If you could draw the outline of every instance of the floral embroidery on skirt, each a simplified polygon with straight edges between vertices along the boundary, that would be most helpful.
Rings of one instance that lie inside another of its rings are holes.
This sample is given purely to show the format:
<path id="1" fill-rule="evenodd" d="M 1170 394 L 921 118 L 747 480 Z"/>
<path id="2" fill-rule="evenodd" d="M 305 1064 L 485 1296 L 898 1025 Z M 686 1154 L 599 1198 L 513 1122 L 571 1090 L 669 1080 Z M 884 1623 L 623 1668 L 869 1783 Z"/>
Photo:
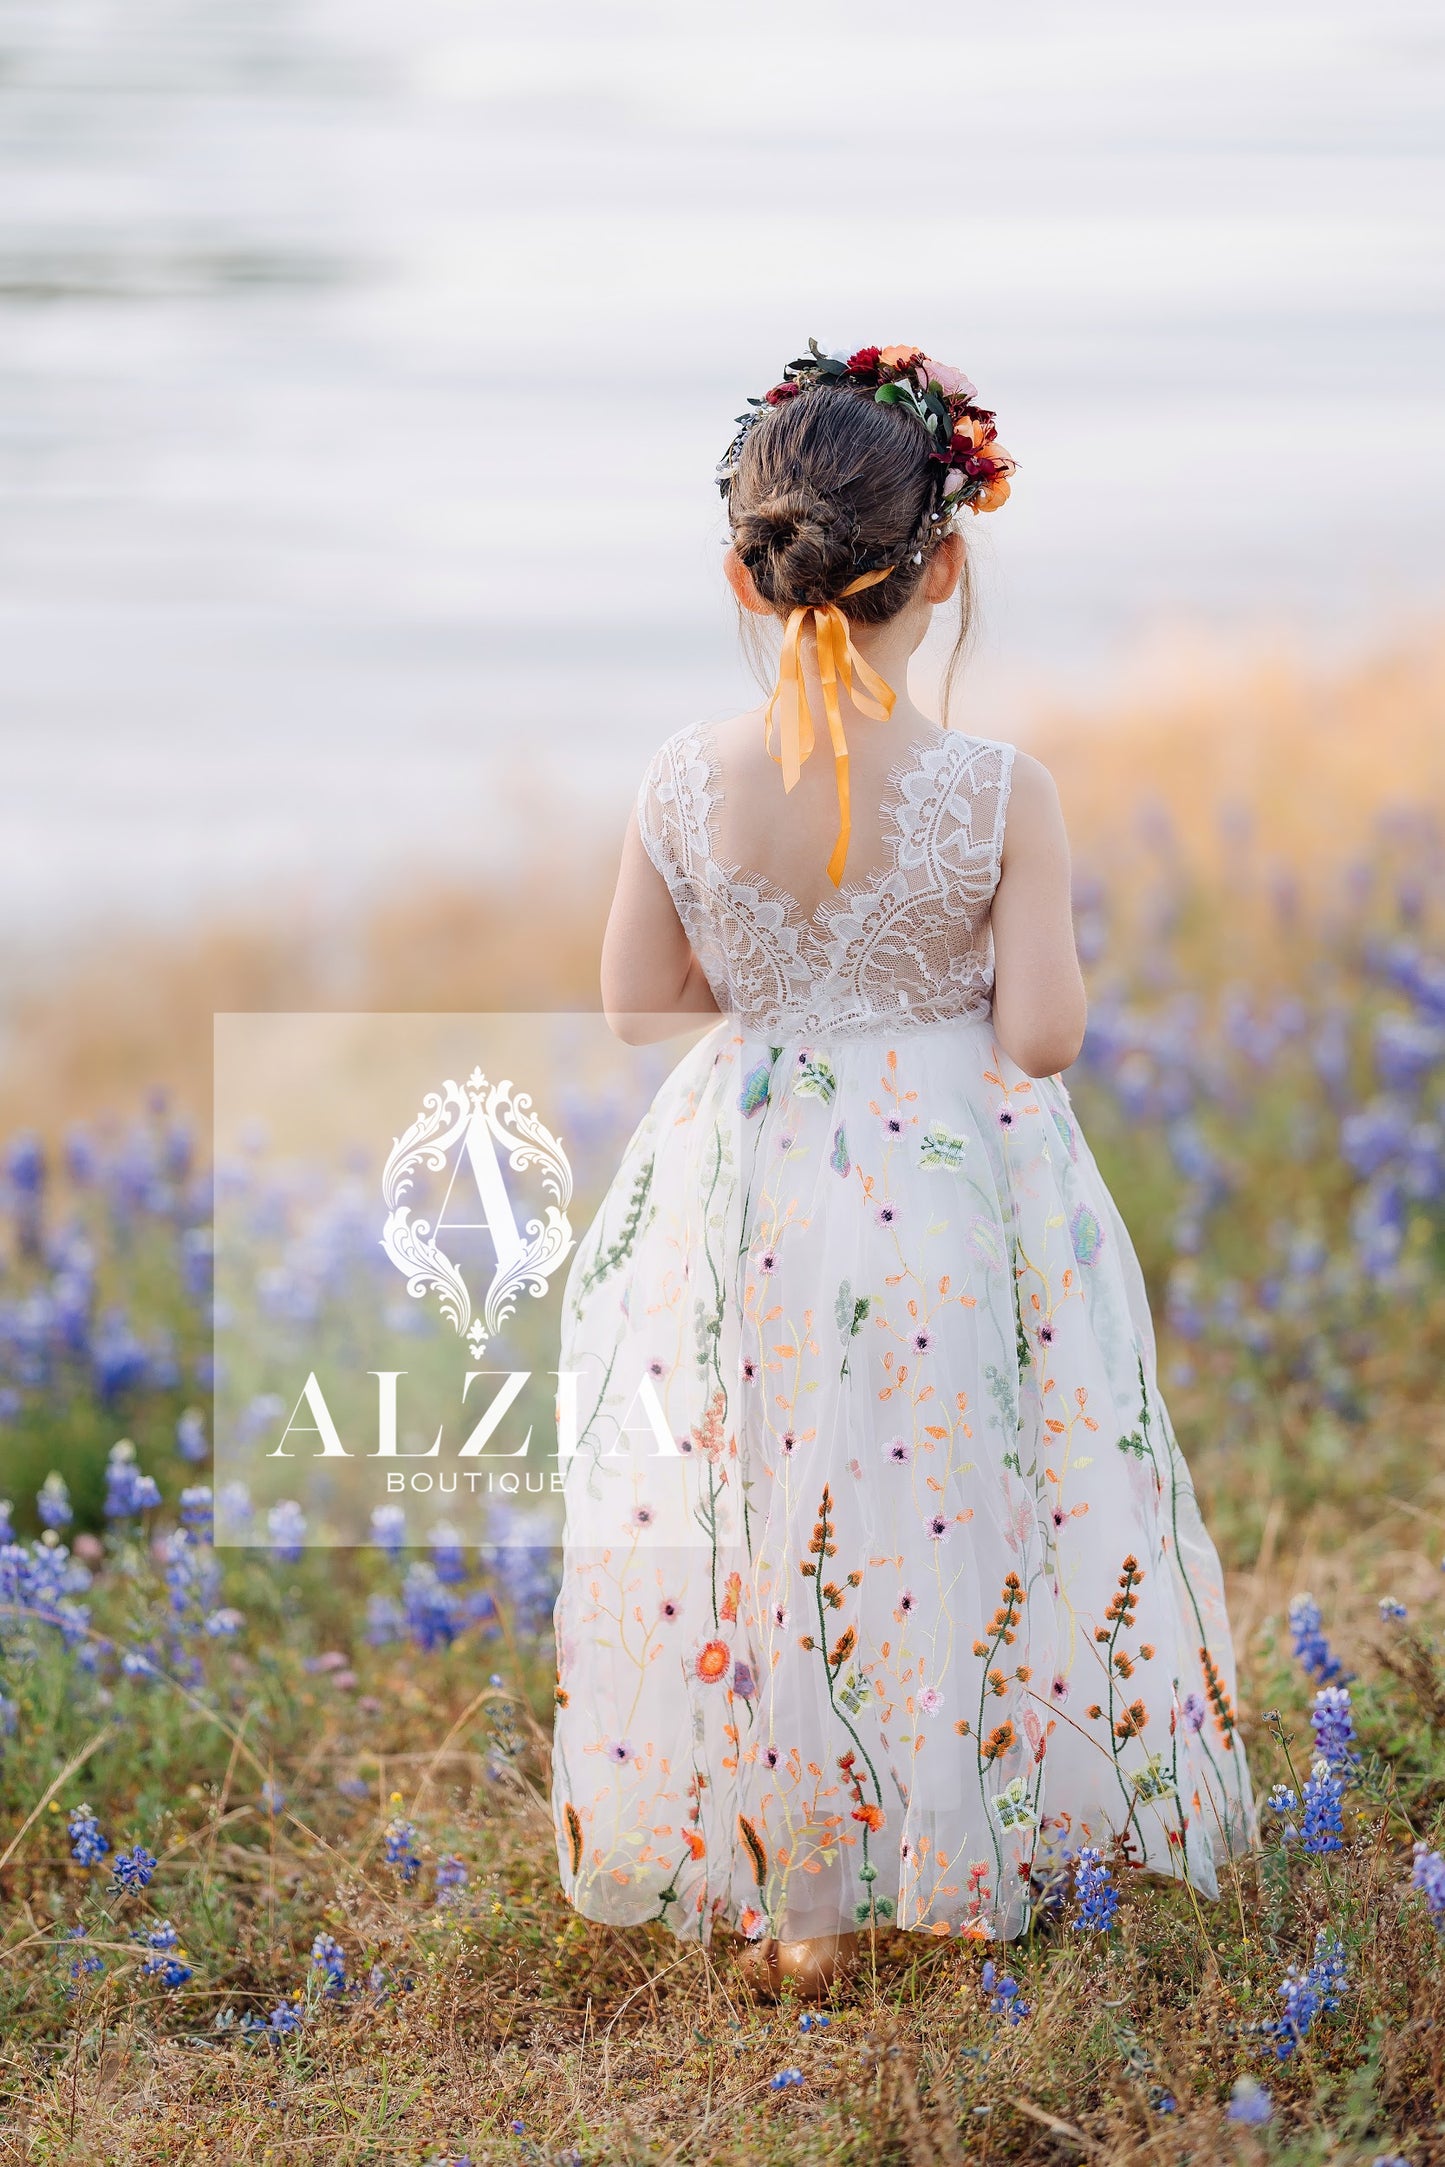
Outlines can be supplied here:
<path id="1" fill-rule="evenodd" d="M 1234 1660 L 1219 1565 L 1157 1387 L 1152 1327 L 1136 1255 L 1058 1079 L 1031 1080 L 1001 1054 L 988 1016 L 784 1042 L 727 1017 L 682 1057 L 640 1123 L 568 1275 L 560 1366 L 578 1377 L 580 1443 L 567 1468 L 553 1784 L 559 1863 L 568 1898 L 586 1915 L 619 1924 L 663 1919 L 680 1936 L 708 1939 L 715 1924 L 790 1939 L 887 1922 L 927 1933 L 1009 1937 L 1024 1930 L 1045 1868 L 1079 1846 L 1124 1840 L 1134 1861 L 1217 1894 L 1216 1863 L 1253 1840 L 1253 1792 L 1234 1713 Z"/>

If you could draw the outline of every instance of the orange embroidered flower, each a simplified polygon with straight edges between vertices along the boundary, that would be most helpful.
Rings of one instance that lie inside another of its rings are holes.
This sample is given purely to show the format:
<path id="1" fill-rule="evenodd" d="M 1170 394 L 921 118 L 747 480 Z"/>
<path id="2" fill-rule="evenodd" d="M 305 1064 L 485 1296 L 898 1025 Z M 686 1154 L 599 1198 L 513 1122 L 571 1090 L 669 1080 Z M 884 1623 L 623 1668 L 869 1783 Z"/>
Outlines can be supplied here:
<path id="1" fill-rule="evenodd" d="M 706 1844 L 704 1839 L 698 1831 L 689 1829 L 682 1832 L 691 1856 L 694 1861 L 702 1859 L 706 1852 Z"/>
<path id="2" fill-rule="evenodd" d="M 727 1644 L 718 1638 L 706 1642 L 696 1656 L 694 1667 L 697 1678 L 706 1683 L 715 1683 L 725 1677 L 730 1667 L 731 1657 Z"/>
<path id="3" fill-rule="evenodd" d="M 883 1809 L 875 1803 L 864 1801 L 853 1809 L 852 1818 L 862 1823 L 873 1833 L 879 1832 L 885 1824 L 885 1815 Z"/>

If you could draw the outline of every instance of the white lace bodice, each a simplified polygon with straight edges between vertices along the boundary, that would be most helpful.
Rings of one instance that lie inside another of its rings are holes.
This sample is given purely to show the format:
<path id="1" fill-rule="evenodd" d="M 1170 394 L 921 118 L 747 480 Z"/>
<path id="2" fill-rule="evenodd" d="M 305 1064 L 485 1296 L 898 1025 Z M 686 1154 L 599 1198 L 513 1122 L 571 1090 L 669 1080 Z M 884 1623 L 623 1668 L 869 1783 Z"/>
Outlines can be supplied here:
<path id="1" fill-rule="evenodd" d="M 998 880 L 1014 750 L 1011 745 L 945 730 L 914 745 L 890 772 L 882 811 L 889 860 L 883 871 L 859 884 L 845 884 L 811 916 L 773 882 L 714 856 L 721 777 L 711 729 L 700 722 L 676 731 L 655 753 L 638 789 L 637 810 L 644 847 L 668 884 L 677 912 L 721 1010 L 751 1029 L 795 1033 L 851 1033 L 900 1022 L 934 1023 L 990 1010 L 994 960 L 988 912 Z"/>

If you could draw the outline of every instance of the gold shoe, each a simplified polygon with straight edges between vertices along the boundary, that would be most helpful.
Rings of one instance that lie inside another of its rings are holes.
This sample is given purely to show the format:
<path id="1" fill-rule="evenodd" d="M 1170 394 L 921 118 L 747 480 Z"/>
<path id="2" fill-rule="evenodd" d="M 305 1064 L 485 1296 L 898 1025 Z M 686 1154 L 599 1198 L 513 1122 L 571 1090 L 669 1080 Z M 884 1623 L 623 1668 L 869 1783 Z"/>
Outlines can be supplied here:
<path id="1" fill-rule="evenodd" d="M 776 1962 L 783 1979 L 790 1980 L 800 1999 L 821 2000 L 835 1984 L 844 1985 L 857 1969 L 859 1954 L 859 1936 L 855 1933 L 826 1935 L 782 1944 L 778 1947 Z"/>
<path id="2" fill-rule="evenodd" d="M 771 1936 L 758 1942 L 747 1945 L 739 1953 L 736 1964 L 737 1974 L 756 1999 L 776 2002 L 781 1988 L 781 1973 L 779 1961 L 779 1943 Z"/>

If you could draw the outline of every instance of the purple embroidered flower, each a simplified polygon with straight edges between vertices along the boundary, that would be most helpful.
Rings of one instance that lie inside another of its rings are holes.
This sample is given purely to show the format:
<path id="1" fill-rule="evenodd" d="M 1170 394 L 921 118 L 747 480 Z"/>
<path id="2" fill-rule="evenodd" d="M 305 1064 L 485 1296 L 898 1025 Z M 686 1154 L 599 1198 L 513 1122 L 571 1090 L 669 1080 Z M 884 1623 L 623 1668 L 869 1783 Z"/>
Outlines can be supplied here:
<path id="1" fill-rule="evenodd" d="M 899 1594 L 897 1608 L 905 1615 L 909 1614 L 917 1607 L 917 1600 L 912 1590 L 904 1587 Z"/>
<path id="2" fill-rule="evenodd" d="M 797 1440 L 795 1433 L 788 1431 L 783 1433 L 780 1442 L 780 1449 L 785 1455 L 790 1456 L 795 1452 Z"/>
<path id="3" fill-rule="evenodd" d="M 759 1269 L 766 1274 L 770 1274 L 776 1269 L 777 1257 L 775 1250 L 770 1249 L 763 1251 L 759 1259 Z"/>
<path id="4" fill-rule="evenodd" d="M 891 1113 L 883 1118 L 882 1124 L 885 1135 L 897 1137 L 903 1133 L 904 1124 L 901 1116 L 895 1113 Z"/>
<path id="5" fill-rule="evenodd" d="M 897 1225 L 898 1217 L 897 1207 L 891 1203 L 886 1203 L 878 1207 L 874 1215 L 876 1224 L 884 1229 Z"/>
<path id="6" fill-rule="evenodd" d="M 776 1769 L 780 1760 L 779 1750 L 774 1746 L 770 1746 L 764 1750 L 762 1757 L 764 1765 L 771 1770 Z"/>
<path id="7" fill-rule="evenodd" d="M 933 1540 L 942 1540 L 950 1530 L 951 1522 L 948 1516 L 941 1514 L 937 1514 L 930 1519 L 927 1525 L 927 1532 Z"/>
<path id="8" fill-rule="evenodd" d="M 898 1436 L 885 1442 L 884 1450 L 889 1461 L 895 1464 L 905 1464 L 911 1459 L 911 1448 L 902 1437 Z"/>
<path id="9" fill-rule="evenodd" d="M 927 1687 L 918 1695 L 918 1705 L 921 1712 L 929 1716 L 935 1716 L 943 1704 L 943 1697 L 940 1691 L 933 1687 Z"/>
<path id="10" fill-rule="evenodd" d="M 1006 1130 L 1014 1125 L 1014 1116 L 1012 1108 L 1005 1104 L 1000 1110 L 998 1116 L 998 1125 Z"/>
<path id="11" fill-rule="evenodd" d="M 680 1606 L 673 1598 L 663 1598 L 659 1606 L 659 1615 L 665 1622 L 671 1622 L 677 1619 L 681 1614 Z"/>
<path id="12" fill-rule="evenodd" d="M 744 1699 L 750 1699 L 755 1695 L 757 1688 L 755 1676 L 749 1664 L 741 1660 L 737 1660 L 734 1665 L 732 1688 L 735 1694 Z"/>
<path id="13" fill-rule="evenodd" d="M 741 1372 L 742 1382 L 750 1384 L 756 1382 L 759 1374 L 758 1364 L 751 1358 L 746 1358 L 741 1365 Z"/>
<path id="14" fill-rule="evenodd" d="M 1069 1696 L 1070 1690 L 1068 1680 L 1062 1676 L 1056 1676 L 1052 1682 L 1050 1691 L 1051 1695 L 1051 1700 L 1057 1704 L 1062 1704 Z"/>
<path id="15" fill-rule="evenodd" d="M 788 1619 L 788 1610 L 784 1604 L 774 1604 L 771 1615 L 774 1626 L 781 1631 L 786 1627 Z"/>
<path id="16" fill-rule="evenodd" d="M 1054 1337 L 1054 1330 L 1051 1323 L 1045 1322 L 1040 1324 L 1037 1335 L 1041 1344 L 1052 1345 Z"/>
<path id="17" fill-rule="evenodd" d="M 631 1524 L 638 1529 L 644 1529 L 653 1525 L 656 1517 L 654 1509 L 645 1504 L 640 1504 L 634 1508 L 631 1517 Z"/>
<path id="18" fill-rule="evenodd" d="M 1183 1704 L 1183 1714 L 1189 1729 L 1197 1733 L 1202 1730 L 1206 1719 L 1207 1711 L 1203 1698 L 1197 1693 L 1192 1691 L 1185 1696 Z"/>
<path id="19" fill-rule="evenodd" d="M 633 1756 L 633 1750 L 629 1741 L 622 1739 L 611 1742 L 606 1748 L 606 1755 L 608 1759 L 619 1765 L 629 1761 Z"/>
<path id="20" fill-rule="evenodd" d="M 932 1343 L 932 1335 L 926 1330 L 920 1330 L 913 1335 L 912 1344 L 915 1352 L 921 1353 L 927 1351 Z"/>
<path id="21" fill-rule="evenodd" d="M 656 1379 L 665 1375 L 665 1366 L 661 1359 L 654 1357 L 647 1365 L 647 1373 Z"/>

